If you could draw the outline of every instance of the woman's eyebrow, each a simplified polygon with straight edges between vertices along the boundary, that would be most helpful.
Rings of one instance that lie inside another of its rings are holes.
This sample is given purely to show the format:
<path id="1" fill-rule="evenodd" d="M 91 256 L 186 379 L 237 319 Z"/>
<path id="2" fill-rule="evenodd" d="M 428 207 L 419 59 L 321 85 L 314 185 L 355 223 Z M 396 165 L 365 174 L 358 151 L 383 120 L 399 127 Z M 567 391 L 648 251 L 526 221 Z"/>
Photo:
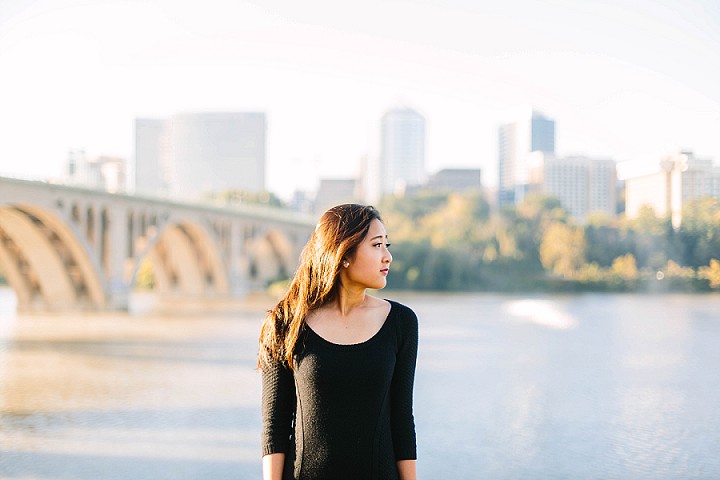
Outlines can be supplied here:
<path id="1" fill-rule="evenodd" d="M 380 239 L 387 238 L 387 235 L 383 236 L 384 235 L 379 235 L 374 237 L 373 238 L 372 236 L 371 241 L 379 238 Z"/>

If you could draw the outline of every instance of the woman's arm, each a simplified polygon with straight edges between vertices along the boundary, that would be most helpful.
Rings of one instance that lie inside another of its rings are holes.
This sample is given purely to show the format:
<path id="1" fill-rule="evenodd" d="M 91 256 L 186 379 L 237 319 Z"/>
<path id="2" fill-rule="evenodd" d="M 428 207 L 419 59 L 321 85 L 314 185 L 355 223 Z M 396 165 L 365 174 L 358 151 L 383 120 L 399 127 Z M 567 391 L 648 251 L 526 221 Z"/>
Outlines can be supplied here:
<path id="1" fill-rule="evenodd" d="M 399 312 L 400 316 L 398 330 L 399 348 L 396 358 L 395 368 L 392 379 L 390 399 L 391 403 L 391 428 L 395 457 L 396 461 L 417 460 L 416 437 L 413 412 L 413 393 L 418 347 L 418 322 L 417 317 L 413 311 L 406 307 Z"/>
<path id="2" fill-rule="evenodd" d="M 285 453 L 276 453 L 263 456 L 262 463 L 263 480 L 282 480 L 283 468 L 285 457 Z"/>
<path id="3" fill-rule="evenodd" d="M 417 480 L 416 469 L 416 460 L 400 460 L 396 462 L 400 480 Z"/>
<path id="4" fill-rule="evenodd" d="M 291 447 L 290 442 L 295 405 L 295 393 L 293 373 L 287 366 L 276 361 L 271 361 L 262 364 L 262 412 L 263 480 L 278 480 L 282 478 L 285 456 Z"/>

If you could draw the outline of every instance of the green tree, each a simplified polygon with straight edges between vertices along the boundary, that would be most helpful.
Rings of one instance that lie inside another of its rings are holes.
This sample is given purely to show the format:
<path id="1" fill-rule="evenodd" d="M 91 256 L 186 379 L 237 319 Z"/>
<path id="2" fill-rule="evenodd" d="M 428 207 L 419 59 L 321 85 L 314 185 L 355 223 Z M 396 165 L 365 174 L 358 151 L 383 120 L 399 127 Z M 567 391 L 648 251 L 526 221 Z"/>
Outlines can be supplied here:
<path id="1" fill-rule="evenodd" d="M 524 249 L 532 249 L 536 252 L 542 240 L 545 230 L 551 223 L 558 222 L 567 222 L 568 218 L 568 214 L 562 207 L 560 201 L 556 197 L 537 194 L 533 194 L 528 196 L 517 208 L 519 222 L 516 222 L 516 226 L 520 227 L 517 233 L 521 235 L 525 234 L 526 238 L 520 238 L 518 243 Z"/>
<path id="2" fill-rule="evenodd" d="M 464 194 L 452 193 L 447 196 L 447 201 L 435 210 L 426 214 L 420 222 L 422 228 L 430 232 L 432 244 L 436 247 L 449 246 L 469 245 L 480 240 L 482 236 L 480 226 L 487 221 L 488 210 L 486 201 L 476 194 Z"/>
<path id="3" fill-rule="evenodd" d="M 400 197 L 398 196 L 388 195 L 382 198 L 378 205 L 378 207 L 383 215 L 387 212 L 391 212 L 401 215 L 412 222 L 416 222 L 428 214 L 437 210 L 447 203 L 448 194 L 431 190 L 420 190 L 420 191 Z"/>
<path id="4" fill-rule="evenodd" d="M 595 263 L 601 267 L 610 267 L 614 259 L 632 250 L 632 244 L 629 240 L 625 230 L 621 230 L 618 226 L 618 221 L 609 217 L 607 214 L 596 214 L 591 214 L 584 227 L 585 231 L 586 245 L 586 259 L 588 263 Z"/>
<path id="5" fill-rule="evenodd" d="M 625 219 L 620 223 L 621 235 L 625 236 L 628 246 L 627 252 L 633 255 L 639 268 L 649 267 L 656 270 L 663 267 L 668 259 L 675 257 L 669 254 L 674 252 L 672 245 L 675 238 L 670 216 L 660 217 L 656 216 L 652 208 L 646 206 L 641 208 L 636 219 Z"/>
<path id="6" fill-rule="evenodd" d="M 685 264 L 696 268 L 708 264 L 712 258 L 720 258 L 720 199 L 712 198 L 705 198 L 688 202 L 683 209 L 682 223 L 678 233 L 679 241 L 683 254 L 683 260 Z"/>

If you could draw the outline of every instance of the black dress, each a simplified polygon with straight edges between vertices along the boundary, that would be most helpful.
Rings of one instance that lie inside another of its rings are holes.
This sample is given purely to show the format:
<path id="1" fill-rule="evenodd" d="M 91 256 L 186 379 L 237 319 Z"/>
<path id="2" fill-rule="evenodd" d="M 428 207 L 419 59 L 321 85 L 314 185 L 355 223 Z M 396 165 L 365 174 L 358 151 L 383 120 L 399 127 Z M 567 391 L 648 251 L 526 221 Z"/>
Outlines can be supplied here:
<path id="1" fill-rule="evenodd" d="M 359 344 L 341 345 L 328 342 L 307 326 L 299 339 L 294 371 L 279 362 L 264 366 L 262 371 L 263 387 L 262 407 L 263 417 L 263 454 L 286 453 L 284 478 L 302 480 L 339 479 L 347 480 L 398 479 L 396 460 L 416 459 L 416 438 L 412 407 L 414 378 L 418 343 L 418 322 L 413 310 L 390 300 L 391 309 L 382 327 L 372 338 Z"/>

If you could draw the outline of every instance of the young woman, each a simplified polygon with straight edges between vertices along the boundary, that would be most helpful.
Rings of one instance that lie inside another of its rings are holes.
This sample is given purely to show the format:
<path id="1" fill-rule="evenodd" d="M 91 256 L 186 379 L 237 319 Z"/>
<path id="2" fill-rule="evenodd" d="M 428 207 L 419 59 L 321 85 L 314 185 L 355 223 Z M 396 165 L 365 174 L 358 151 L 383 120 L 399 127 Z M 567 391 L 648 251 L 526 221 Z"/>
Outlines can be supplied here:
<path id="1" fill-rule="evenodd" d="M 404 305 L 369 295 L 365 290 L 384 288 L 391 263 L 387 233 L 377 210 L 369 206 L 347 204 L 333 207 L 324 214 L 303 251 L 298 269 L 287 293 L 269 313 L 263 322 L 260 339 L 259 365 L 262 371 L 263 461 L 263 479 L 268 480 L 293 479 L 299 480 L 334 479 L 353 480 L 414 480 L 416 476 L 416 440 L 412 405 L 419 325 L 414 312 Z"/>

